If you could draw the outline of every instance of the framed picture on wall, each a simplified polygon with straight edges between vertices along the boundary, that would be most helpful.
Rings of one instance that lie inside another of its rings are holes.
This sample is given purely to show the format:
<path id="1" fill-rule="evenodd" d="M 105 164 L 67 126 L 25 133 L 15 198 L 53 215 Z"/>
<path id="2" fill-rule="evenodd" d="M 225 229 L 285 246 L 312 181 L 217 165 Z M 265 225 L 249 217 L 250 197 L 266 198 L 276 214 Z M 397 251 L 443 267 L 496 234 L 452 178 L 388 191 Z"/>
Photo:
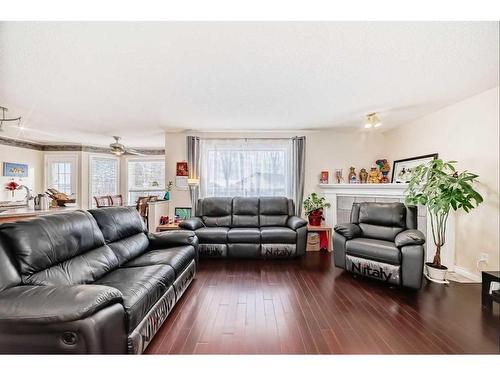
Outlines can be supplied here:
<path id="1" fill-rule="evenodd" d="M 3 165 L 3 176 L 10 177 L 28 177 L 28 172 L 29 168 L 28 164 L 14 163 L 8 162 L 4 162 Z"/>
<path id="2" fill-rule="evenodd" d="M 186 162 L 177 162 L 176 165 L 176 176 L 188 177 L 188 163 Z"/>
<path id="3" fill-rule="evenodd" d="M 174 215 L 180 220 L 184 220 L 189 219 L 192 215 L 192 208 L 190 207 L 175 207 Z"/>
<path id="4" fill-rule="evenodd" d="M 420 156 L 404 159 L 396 160 L 393 162 L 392 175 L 391 183 L 408 183 L 410 179 L 411 173 L 414 168 L 422 164 L 425 164 L 433 160 L 438 158 L 438 153 L 433 153 L 435 154 L 431 154 Z"/>

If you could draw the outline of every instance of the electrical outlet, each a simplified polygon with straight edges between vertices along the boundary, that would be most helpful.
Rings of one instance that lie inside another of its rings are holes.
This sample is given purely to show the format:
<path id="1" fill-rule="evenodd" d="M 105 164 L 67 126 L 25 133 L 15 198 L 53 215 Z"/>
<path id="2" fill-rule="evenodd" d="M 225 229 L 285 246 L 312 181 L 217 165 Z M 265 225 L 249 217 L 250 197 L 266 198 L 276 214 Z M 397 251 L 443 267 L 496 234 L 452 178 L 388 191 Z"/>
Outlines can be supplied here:
<path id="1" fill-rule="evenodd" d="M 489 255 L 486 253 L 480 253 L 479 256 L 478 262 L 483 262 L 487 264 L 489 261 Z"/>

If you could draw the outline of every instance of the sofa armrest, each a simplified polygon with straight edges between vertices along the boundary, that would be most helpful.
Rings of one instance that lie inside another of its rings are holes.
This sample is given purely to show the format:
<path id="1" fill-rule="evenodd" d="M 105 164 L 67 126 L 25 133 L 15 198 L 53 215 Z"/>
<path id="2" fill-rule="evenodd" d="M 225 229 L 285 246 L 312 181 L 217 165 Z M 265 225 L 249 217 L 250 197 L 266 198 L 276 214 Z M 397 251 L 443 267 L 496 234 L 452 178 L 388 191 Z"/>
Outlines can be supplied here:
<path id="1" fill-rule="evenodd" d="M 176 230 L 172 231 L 163 232 L 155 233 L 148 233 L 149 241 L 149 250 L 160 249 L 164 249 L 177 246 L 189 245 L 194 246 L 196 249 L 198 245 L 198 239 L 193 231 L 185 230 Z"/>
<path id="2" fill-rule="evenodd" d="M 21 323 L 42 324 L 69 322 L 85 318 L 96 313 L 100 310 L 113 304 L 122 302 L 122 293 L 117 289 L 101 285 L 43 286 L 23 285 L 6 289 L 0 293 L 0 321 L 5 323 L 9 321 Z"/>
<path id="3" fill-rule="evenodd" d="M 292 216 L 288 218 L 287 222 L 287 226 L 292 229 L 295 230 L 296 230 L 299 228 L 307 225 L 307 221 L 303 219 L 296 216 Z"/>
<path id="4" fill-rule="evenodd" d="M 361 235 L 361 231 L 360 227 L 356 224 L 352 223 L 345 223 L 343 224 L 339 224 L 335 225 L 334 230 L 337 233 L 343 236 L 348 240 L 358 237 Z"/>
<path id="5" fill-rule="evenodd" d="M 395 243 L 398 248 L 405 246 L 419 245 L 423 245 L 425 242 L 425 238 L 424 234 L 420 231 L 415 229 L 410 229 L 399 233 L 395 238 Z"/>
<path id="6" fill-rule="evenodd" d="M 189 230 L 194 231 L 197 229 L 204 227 L 205 225 L 202 220 L 198 217 L 191 217 L 191 218 L 184 220 L 183 221 L 179 223 L 179 227 L 185 229 Z"/>

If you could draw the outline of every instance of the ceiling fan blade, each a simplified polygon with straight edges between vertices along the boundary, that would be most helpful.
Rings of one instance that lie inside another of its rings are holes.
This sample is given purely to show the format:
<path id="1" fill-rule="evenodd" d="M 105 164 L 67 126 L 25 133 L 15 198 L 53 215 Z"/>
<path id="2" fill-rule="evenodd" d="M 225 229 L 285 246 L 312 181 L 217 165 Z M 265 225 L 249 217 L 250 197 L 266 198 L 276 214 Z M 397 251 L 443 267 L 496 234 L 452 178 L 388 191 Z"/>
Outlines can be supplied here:
<path id="1" fill-rule="evenodd" d="M 137 156 L 148 156 L 146 155 L 141 153 L 133 149 L 127 148 L 126 149 L 126 153 Z"/>

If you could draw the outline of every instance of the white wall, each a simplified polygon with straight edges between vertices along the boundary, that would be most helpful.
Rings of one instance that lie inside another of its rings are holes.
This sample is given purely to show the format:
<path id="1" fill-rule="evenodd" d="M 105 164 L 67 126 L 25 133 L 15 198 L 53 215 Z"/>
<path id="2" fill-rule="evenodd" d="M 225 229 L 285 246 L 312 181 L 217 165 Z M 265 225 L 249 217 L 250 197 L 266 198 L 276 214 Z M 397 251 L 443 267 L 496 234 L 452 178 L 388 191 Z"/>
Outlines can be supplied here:
<path id="1" fill-rule="evenodd" d="M 10 162 L 28 164 L 29 166 L 28 178 L 17 178 L 13 179 L 18 183 L 27 185 L 35 194 L 43 191 L 43 152 L 35 150 L 3 145 L 0 145 L 0 167 L 2 170 L 0 173 L 0 201 L 15 200 L 23 200 L 26 194 L 24 190 L 15 191 L 13 198 L 11 192 L 5 190 L 5 186 L 12 178 L 3 176 L 3 162 Z"/>
<path id="2" fill-rule="evenodd" d="M 489 254 L 489 264 L 482 269 L 499 270 L 499 87 L 492 89 L 445 108 L 385 133 L 386 148 L 392 160 L 437 152 L 442 159 L 458 161 L 457 167 L 460 171 L 466 169 L 479 175 L 480 184 L 476 186 L 485 199 L 484 203 L 469 214 L 457 213 L 455 224 L 455 264 L 469 271 L 478 273 L 477 262 L 480 252 Z"/>

